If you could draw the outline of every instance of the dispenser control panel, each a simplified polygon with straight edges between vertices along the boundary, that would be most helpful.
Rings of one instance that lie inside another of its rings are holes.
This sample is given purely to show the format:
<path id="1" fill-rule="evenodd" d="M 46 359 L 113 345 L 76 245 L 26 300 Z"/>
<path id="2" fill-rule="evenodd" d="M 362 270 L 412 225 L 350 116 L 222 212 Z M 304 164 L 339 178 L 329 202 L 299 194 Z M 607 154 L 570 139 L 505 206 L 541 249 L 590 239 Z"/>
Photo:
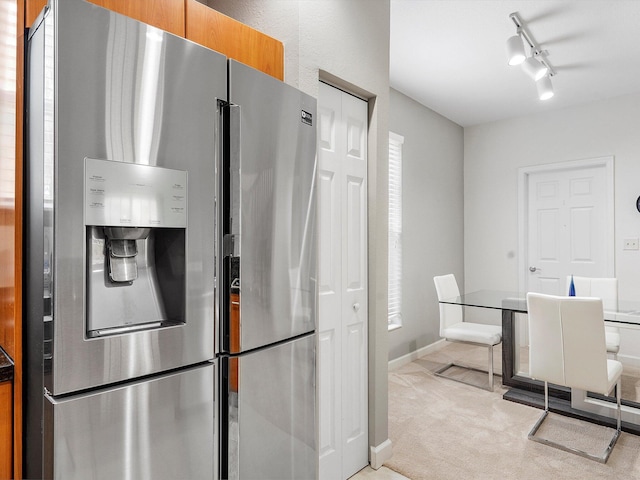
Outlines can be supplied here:
<path id="1" fill-rule="evenodd" d="M 147 227 L 187 228 L 187 172 L 153 166 L 113 161 L 85 158 L 85 224 L 100 226 Z"/>

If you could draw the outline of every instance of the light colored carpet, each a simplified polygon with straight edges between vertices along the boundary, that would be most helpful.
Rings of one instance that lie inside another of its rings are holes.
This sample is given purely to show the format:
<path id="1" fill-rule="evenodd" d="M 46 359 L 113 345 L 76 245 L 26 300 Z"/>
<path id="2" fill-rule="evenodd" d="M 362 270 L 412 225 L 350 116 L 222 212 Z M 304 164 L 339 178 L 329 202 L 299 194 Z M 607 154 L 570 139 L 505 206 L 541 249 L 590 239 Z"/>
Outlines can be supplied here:
<path id="1" fill-rule="evenodd" d="M 490 392 L 435 376 L 431 373 L 454 358 L 462 357 L 469 363 L 482 367 L 486 366 L 486 349 L 459 344 L 449 344 L 444 348 L 389 373 L 389 435 L 393 445 L 393 457 L 384 465 L 413 480 L 430 479 L 581 479 L 640 479 L 640 437 L 623 432 L 606 465 L 528 440 L 527 435 L 541 414 L 542 410 L 503 400 L 502 396 L 506 390 L 501 387 L 501 377 L 495 379 L 496 391 Z M 550 427 L 538 434 L 546 436 L 554 435 L 554 424 L 563 433 L 562 426 L 567 420 L 552 413 L 545 423 L 550 422 Z M 605 434 L 595 431 L 595 442 Z M 479 382 L 487 380 L 485 375 L 478 378 Z M 606 428 L 606 434 L 613 431 Z M 497 356 L 496 367 L 500 364 Z M 589 426 L 590 429 L 603 427 Z"/>

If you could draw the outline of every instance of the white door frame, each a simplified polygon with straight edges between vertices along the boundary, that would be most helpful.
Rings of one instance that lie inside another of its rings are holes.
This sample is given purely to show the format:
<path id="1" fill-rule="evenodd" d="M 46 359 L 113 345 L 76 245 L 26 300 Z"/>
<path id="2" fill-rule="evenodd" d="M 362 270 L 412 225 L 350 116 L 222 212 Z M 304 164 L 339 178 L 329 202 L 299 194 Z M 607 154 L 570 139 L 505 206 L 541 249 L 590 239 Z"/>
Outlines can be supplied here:
<path id="1" fill-rule="evenodd" d="M 539 173 L 597 167 L 604 167 L 606 176 L 605 181 L 606 192 L 605 196 L 606 226 L 605 265 L 607 276 L 615 277 L 615 222 L 614 217 L 615 213 L 614 202 L 614 156 L 608 156 L 588 159 L 569 161 L 557 163 L 523 167 L 518 169 L 518 234 L 519 238 L 518 245 L 519 252 L 518 259 L 518 273 L 519 291 L 525 293 L 527 289 L 527 269 L 529 264 L 528 251 L 528 227 L 529 223 L 528 214 L 528 200 L 529 196 L 528 187 L 530 174 Z"/>

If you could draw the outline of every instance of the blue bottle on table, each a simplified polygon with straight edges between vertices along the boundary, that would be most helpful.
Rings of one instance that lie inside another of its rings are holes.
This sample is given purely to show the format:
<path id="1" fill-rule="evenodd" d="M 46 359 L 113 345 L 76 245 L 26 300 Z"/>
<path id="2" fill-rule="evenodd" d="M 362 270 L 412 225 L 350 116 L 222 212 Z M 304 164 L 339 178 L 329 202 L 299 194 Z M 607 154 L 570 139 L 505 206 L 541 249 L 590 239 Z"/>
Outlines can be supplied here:
<path id="1" fill-rule="evenodd" d="M 572 274 L 570 282 L 569 291 L 568 295 L 571 296 L 575 296 L 575 288 L 573 276 Z"/>

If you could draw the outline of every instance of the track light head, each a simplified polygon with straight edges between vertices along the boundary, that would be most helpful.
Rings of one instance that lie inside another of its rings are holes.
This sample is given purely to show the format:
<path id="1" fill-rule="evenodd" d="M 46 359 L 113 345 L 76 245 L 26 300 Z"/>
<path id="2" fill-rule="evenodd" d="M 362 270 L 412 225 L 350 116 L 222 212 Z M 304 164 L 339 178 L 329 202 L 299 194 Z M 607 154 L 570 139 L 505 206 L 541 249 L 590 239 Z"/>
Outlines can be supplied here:
<path id="1" fill-rule="evenodd" d="M 539 80 L 545 76 L 548 72 L 548 67 L 539 61 L 532 57 L 528 57 L 522 64 L 522 68 L 524 72 L 537 82 Z"/>
<path id="2" fill-rule="evenodd" d="M 547 100 L 554 96 L 553 87 L 549 75 L 546 75 L 539 79 L 536 83 L 538 94 L 540 100 Z"/>
<path id="3" fill-rule="evenodd" d="M 509 37 L 506 44 L 508 63 L 510 65 L 518 65 L 525 61 L 526 56 L 522 39 L 519 34 Z"/>

